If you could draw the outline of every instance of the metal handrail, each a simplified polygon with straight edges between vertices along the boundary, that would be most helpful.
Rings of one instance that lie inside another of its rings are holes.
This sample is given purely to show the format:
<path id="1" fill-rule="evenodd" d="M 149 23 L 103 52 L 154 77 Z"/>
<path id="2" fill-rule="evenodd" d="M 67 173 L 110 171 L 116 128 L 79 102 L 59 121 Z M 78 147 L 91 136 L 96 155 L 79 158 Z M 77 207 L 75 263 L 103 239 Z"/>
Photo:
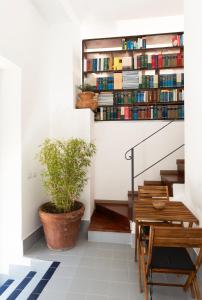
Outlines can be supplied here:
<path id="1" fill-rule="evenodd" d="M 172 151 L 165 156 L 160 159 L 145 169 L 139 173 L 135 175 L 134 174 L 134 151 L 136 147 L 137 147 L 165 128 L 175 121 L 173 120 L 172 120 L 142 140 L 125 152 L 125 159 L 127 160 L 131 160 L 131 189 L 132 193 L 131 202 L 129 202 L 129 214 L 130 220 L 133 220 L 133 204 L 135 196 L 135 194 L 134 187 L 135 189 L 134 183 L 134 179 L 135 179 L 142 174 L 153 167 L 166 158 L 171 155 L 178 150 L 184 146 L 184 144 L 183 144 Z"/>
<path id="2" fill-rule="evenodd" d="M 164 160 L 164 159 L 168 157 L 177 151 L 181 148 L 185 146 L 184 145 L 183 143 L 182 145 L 178 147 L 163 157 L 156 162 L 151 165 L 139 173 L 134 176 L 133 175 L 133 179 L 135 179 L 140 176 L 140 175 L 144 173 L 148 170 L 152 168 L 152 167 L 156 165 L 160 162 Z"/>
<path id="3" fill-rule="evenodd" d="M 139 142 L 128 150 L 126 151 L 125 155 L 125 159 L 127 160 L 131 160 L 132 158 L 132 153 L 127 158 L 127 154 L 128 155 L 130 151 L 132 152 L 132 150 L 139 146 L 139 145 L 143 143 L 150 138 L 162 130 L 168 126 L 175 121 L 173 120 L 167 123 L 167 124 L 163 126 L 159 129 L 154 132 Z"/>

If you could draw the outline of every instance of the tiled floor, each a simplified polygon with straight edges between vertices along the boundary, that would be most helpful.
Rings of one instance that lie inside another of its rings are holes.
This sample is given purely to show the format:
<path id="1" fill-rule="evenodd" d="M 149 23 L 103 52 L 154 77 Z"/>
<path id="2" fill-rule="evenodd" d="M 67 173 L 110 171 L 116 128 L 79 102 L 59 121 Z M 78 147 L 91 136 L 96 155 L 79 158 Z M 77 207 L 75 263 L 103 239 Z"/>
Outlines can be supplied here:
<path id="1" fill-rule="evenodd" d="M 62 252 L 51 251 L 47 249 L 44 240 L 38 241 L 26 255 L 45 260 L 60 261 L 60 265 L 38 299 L 41 300 L 140 300 L 144 299 L 144 295 L 139 293 L 138 278 L 138 268 L 133 259 L 134 254 L 134 250 L 126 245 L 122 245 L 101 243 L 89 242 L 84 238 L 80 238 L 77 245 L 74 249 L 68 251 Z M 184 299 L 182 300 L 192 299 L 190 295 L 186 294 L 179 288 L 155 287 L 153 290 L 153 300 L 164 300 Z M 202 285 L 202 270 L 201 273 L 201 280 L 200 284 Z M 181 278 L 173 278 L 175 281 Z M 169 279 L 165 276 L 165 280 Z"/>

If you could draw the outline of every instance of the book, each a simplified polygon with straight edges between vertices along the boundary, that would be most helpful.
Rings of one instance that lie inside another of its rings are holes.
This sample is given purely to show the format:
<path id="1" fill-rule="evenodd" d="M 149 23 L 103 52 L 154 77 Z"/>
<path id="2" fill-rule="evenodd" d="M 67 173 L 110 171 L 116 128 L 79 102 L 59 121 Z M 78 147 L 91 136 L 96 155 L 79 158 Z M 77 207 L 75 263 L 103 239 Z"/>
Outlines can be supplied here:
<path id="1" fill-rule="evenodd" d="M 122 78 L 122 73 L 115 73 L 114 76 L 114 89 L 122 89 L 123 87 L 122 80 L 123 76 Z"/>
<path id="2" fill-rule="evenodd" d="M 114 57 L 114 62 L 113 69 L 116 70 L 122 70 L 122 58 L 120 57 Z"/>

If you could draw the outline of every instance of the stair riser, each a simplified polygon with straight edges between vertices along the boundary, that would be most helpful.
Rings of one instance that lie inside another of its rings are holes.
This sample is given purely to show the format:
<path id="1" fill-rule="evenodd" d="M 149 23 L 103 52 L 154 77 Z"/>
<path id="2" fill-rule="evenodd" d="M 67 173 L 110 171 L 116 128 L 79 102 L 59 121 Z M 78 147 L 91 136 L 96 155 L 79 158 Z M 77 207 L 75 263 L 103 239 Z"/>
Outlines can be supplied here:
<path id="1" fill-rule="evenodd" d="M 111 243 L 120 244 L 131 245 L 131 234 L 129 233 L 124 233 L 106 232 L 88 231 L 88 241 L 92 242 L 96 242 Z"/>

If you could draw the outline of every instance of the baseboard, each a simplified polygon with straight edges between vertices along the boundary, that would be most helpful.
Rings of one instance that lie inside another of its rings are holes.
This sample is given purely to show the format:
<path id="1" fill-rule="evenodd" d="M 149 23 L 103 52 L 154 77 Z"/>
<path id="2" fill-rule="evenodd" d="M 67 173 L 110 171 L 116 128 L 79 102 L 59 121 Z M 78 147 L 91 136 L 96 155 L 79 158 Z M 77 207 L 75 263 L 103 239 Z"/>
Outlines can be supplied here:
<path id="1" fill-rule="evenodd" d="M 43 227 L 41 226 L 25 239 L 23 241 L 23 254 L 25 254 L 37 241 L 43 237 Z"/>
<path id="2" fill-rule="evenodd" d="M 79 234 L 82 238 L 83 237 L 87 238 L 88 234 L 88 229 L 90 222 L 91 221 L 83 220 L 82 219 L 80 226 L 80 232 Z"/>

